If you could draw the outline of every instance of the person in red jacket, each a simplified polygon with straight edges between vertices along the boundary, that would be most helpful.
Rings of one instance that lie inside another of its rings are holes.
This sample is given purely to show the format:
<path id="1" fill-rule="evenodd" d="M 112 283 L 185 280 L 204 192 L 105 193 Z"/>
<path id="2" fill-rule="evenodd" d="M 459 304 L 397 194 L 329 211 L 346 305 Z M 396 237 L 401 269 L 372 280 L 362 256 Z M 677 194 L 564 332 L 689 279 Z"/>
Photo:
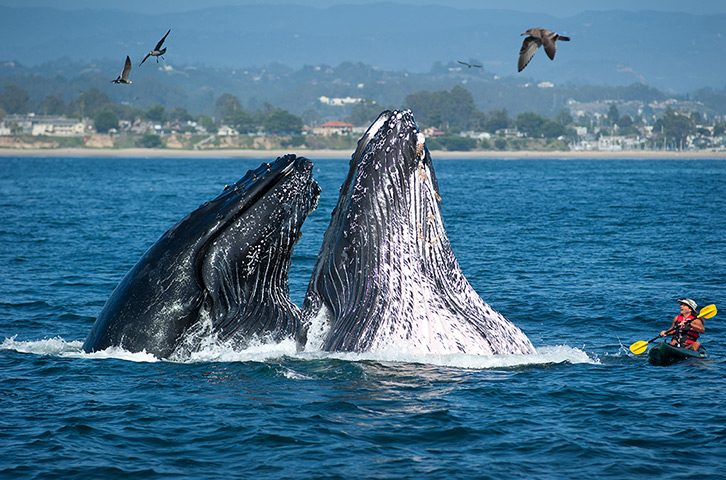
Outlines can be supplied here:
<path id="1" fill-rule="evenodd" d="M 705 332 L 705 327 L 702 319 L 697 318 L 697 305 L 695 301 L 686 298 L 677 300 L 680 305 L 680 314 L 675 317 L 670 328 L 660 332 L 660 337 L 665 337 L 671 330 L 673 334 L 670 344 L 676 346 L 685 348 L 697 351 L 700 346 L 699 336 Z"/>

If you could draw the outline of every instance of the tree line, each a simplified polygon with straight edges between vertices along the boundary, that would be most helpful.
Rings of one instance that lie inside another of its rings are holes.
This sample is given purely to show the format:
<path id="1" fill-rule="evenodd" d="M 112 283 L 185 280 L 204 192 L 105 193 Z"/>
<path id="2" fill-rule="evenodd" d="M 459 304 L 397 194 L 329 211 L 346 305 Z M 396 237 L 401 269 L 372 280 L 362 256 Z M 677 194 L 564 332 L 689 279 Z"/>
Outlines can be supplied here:
<path id="1" fill-rule="evenodd" d="M 158 122 L 174 121 L 182 123 L 193 119 L 210 131 L 215 133 L 219 124 L 228 125 L 240 133 L 252 133 L 263 131 L 274 134 L 299 134 L 304 126 L 302 118 L 266 103 L 262 109 L 254 111 L 244 109 L 237 97 L 229 93 L 224 93 L 216 100 L 214 118 L 203 115 L 192 115 L 183 106 L 168 110 L 163 105 L 156 105 L 144 110 L 114 102 L 107 95 L 96 88 L 81 92 L 75 99 L 66 103 L 61 95 L 48 95 L 36 105 L 32 104 L 27 92 L 10 84 L 0 96 L 0 109 L 7 113 L 26 113 L 32 110 L 37 114 L 92 118 L 98 132 L 106 132 L 118 126 L 120 120 L 132 121 L 140 119 Z M 502 129 L 516 128 L 532 137 L 555 138 L 565 134 L 565 126 L 559 121 L 553 121 L 533 113 L 519 114 L 516 119 L 510 119 L 505 109 L 483 113 L 476 108 L 471 92 L 457 85 L 449 91 L 428 92 L 422 91 L 406 96 L 402 106 L 413 111 L 419 124 L 423 127 L 435 127 L 454 134 L 464 131 L 482 131 L 495 132 Z M 381 106 L 370 100 L 364 100 L 354 105 L 350 115 L 344 119 L 357 126 L 366 126 L 373 122 L 381 111 L 392 106 Z"/>
<path id="2" fill-rule="evenodd" d="M 105 94 L 95 87 L 81 93 L 67 104 L 60 94 L 47 96 L 43 100 L 34 105 L 26 91 L 14 85 L 8 85 L 0 95 L 0 120 L 7 114 L 24 114 L 32 112 L 38 114 L 64 116 L 75 118 L 91 118 L 98 133 L 105 133 L 118 128 L 122 120 L 133 122 L 137 120 L 145 120 L 158 123 L 175 122 L 181 124 L 194 121 L 211 133 L 216 133 L 220 125 L 227 125 L 242 133 L 253 133 L 261 131 L 277 135 L 293 135 L 301 133 L 303 128 L 302 119 L 288 112 L 266 103 L 260 111 L 249 111 L 243 109 L 237 97 L 227 93 L 221 95 L 216 101 L 215 118 L 205 115 L 194 115 L 181 106 L 168 110 L 164 105 L 155 105 L 144 110 L 131 106 L 116 103 Z"/>
<path id="3" fill-rule="evenodd" d="M 245 110 L 237 97 L 229 93 L 222 94 L 215 102 L 214 117 L 189 113 L 183 106 L 168 110 L 162 105 L 155 105 L 144 110 L 115 102 L 97 88 L 82 92 L 74 99 L 66 103 L 60 94 L 48 95 L 41 101 L 34 105 L 26 91 L 14 85 L 8 85 L 0 95 L 0 119 L 7 113 L 27 113 L 31 111 L 46 115 L 62 115 L 79 118 L 91 118 L 97 131 L 103 133 L 119 128 L 120 121 L 146 120 L 161 123 L 169 121 L 181 124 L 196 120 L 207 132 L 216 133 L 219 125 L 228 125 L 244 135 L 262 132 L 277 135 L 300 135 L 304 125 L 302 118 L 266 103 L 258 110 Z M 477 109 L 471 93 L 460 85 L 449 90 L 430 92 L 424 90 L 407 95 L 404 99 L 402 107 L 411 109 L 421 129 L 434 127 L 445 132 L 444 147 L 452 149 L 470 149 L 475 147 L 470 140 L 462 139 L 459 133 L 469 131 L 496 133 L 508 129 L 515 129 L 530 138 L 553 139 L 578 137 L 572 128 L 578 124 L 564 108 L 551 119 L 532 112 L 521 113 L 511 119 L 506 109 L 492 110 L 485 113 Z M 723 135 L 726 130 L 723 122 L 715 122 L 710 131 L 703 129 L 708 120 L 698 112 L 682 112 L 668 108 L 652 125 L 653 134 L 681 148 L 690 135 L 716 136 Z M 642 117 L 633 118 L 629 115 L 621 115 L 616 105 L 612 104 L 608 112 L 599 122 L 595 135 L 640 135 L 646 122 Z M 393 106 L 382 106 L 368 98 L 355 104 L 346 120 L 356 126 L 369 126 L 384 109 L 393 109 Z"/>
<path id="4" fill-rule="evenodd" d="M 434 127 L 446 133 L 455 134 L 470 131 L 494 133 L 501 130 L 515 128 L 528 136 L 535 138 L 557 138 L 567 134 L 566 125 L 572 121 L 571 117 L 560 115 L 552 120 L 532 112 L 522 113 L 511 119 L 506 109 L 493 110 L 485 113 L 477 110 L 471 92 L 460 86 L 455 86 L 449 91 L 438 91 L 434 92 L 422 91 L 407 95 L 404 100 L 403 107 L 412 110 L 418 125 L 422 128 Z M 363 125 L 370 124 L 384 108 L 371 101 L 367 100 L 355 104 L 348 120 L 355 125 Z"/>

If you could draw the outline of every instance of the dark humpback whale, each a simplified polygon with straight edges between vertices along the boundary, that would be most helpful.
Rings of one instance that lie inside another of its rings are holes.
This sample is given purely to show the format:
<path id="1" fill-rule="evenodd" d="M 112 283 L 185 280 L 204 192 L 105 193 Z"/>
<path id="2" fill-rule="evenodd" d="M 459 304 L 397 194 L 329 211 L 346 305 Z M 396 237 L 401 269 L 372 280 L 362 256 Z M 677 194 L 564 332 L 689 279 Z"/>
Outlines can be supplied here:
<path id="1" fill-rule="evenodd" d="M 212 335 L 215 340 L 241 346 L 255 339 L 277 341 L 298 336 L 302 311 L 289 298 L 288 275 L 293 247 L 299 236 L 302 223 L 317 206 L 320 189 L 312 177 L 312 164 L 308 159 L 287 155 L 247 173 L 243 178 L 185 217 L 162 236 L 126 275 L 107 300 L 83 345 L 84 351 L 91 352 L 117 346 L 132 352 L 146 351 L 160 358 L 183 357 Z"/>
<path id="2" fill-rule="evenodd" d="M 430 155 L 411 113 L 407 110 L 382 113 L 359 141 L 315 264 L 303 306 L 303 321 L 307 330 L 299 340 L 309 347 L 331 351 L 351 351 L 360 352 L 398 350 L 423 354 L 534 354 L 534 347 L 522 331 L 483 301 L 465 278 L 452 251 L 441 217 L 438 186 Z"/>

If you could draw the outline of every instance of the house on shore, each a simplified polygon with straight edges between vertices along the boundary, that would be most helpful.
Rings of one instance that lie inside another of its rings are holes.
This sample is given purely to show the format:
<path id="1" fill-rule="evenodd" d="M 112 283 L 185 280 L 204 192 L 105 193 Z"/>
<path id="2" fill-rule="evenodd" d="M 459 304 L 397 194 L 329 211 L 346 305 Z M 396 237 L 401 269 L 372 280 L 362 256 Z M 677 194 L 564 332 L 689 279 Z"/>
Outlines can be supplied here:
<path id="1" fill-rule="evenodd" d="M 312 129 L 312 133 L 315 135 L 328 136 L 335 134 L 342 135 L 350 135 L 353 133 L 354 125 L 343 121 L 329 121 L 321 125 L 317 126 Z"/>
<path id="2" fill-rule="evenodd" d="M 0 124 L 0 135 L 30 134 L 34 136 L 83 136 L 90 131 L 85 121 L 63 116 L 56 116 L 36 115 L 31 113 L 26 115 L 16 114 L 7 115 Z"/>

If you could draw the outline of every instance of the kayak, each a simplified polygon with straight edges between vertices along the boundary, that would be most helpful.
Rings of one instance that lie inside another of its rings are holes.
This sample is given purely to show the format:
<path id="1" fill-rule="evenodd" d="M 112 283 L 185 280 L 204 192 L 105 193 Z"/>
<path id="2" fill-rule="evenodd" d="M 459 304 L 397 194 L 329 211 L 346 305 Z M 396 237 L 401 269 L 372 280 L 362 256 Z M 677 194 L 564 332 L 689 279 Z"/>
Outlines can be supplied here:
<path id="1" fill-rule="evenodd" d="M 671 345 L 666 342 L 661 342 L 652 347 L 648 352 L 649 362 L 653 365 L 663 366 L 670 365 L 677 362 L 690 359 L 697 360 L 709 358 L 705 348 L 700 347 L 698 351 L 694 351 L 689 349 L 681 348 Z"/>

